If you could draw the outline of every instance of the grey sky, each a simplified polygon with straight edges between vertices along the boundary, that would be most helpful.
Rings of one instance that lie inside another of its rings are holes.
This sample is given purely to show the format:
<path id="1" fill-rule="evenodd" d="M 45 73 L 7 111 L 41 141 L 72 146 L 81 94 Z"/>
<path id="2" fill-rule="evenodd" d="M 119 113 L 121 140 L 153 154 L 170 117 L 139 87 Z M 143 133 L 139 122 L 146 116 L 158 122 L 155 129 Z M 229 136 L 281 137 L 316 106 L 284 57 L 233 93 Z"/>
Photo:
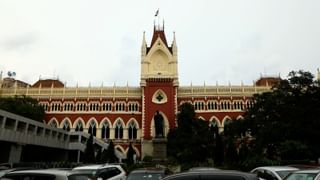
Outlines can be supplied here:
<path id="1" fill-rule="evenodd" d="M 280 75 L 285 78 L 290 71 L 303 69 L 315 74 L 320 65 L 319 61 L 320 53 L 320 0 L 314 0 L 173 0 L 72 0 L 0 0 L 0 72 L 15 71 L 17 74 L 16 78 L 32 84 L 40 78 L 58 78 L 69 86 L 75 86 L 78 82 L 79 86 L 100 86 L 102 82 L 104 86 L 110 86 L 114 84 L 121 86 L 128 84 L 132 86 L 139 86 L 140 78 L 140 53 L 143 31 L 146 31 L 147 44 L 150 44 L 153 29 L 154 15 L 157 9 L 160 9 L 160 19 L 165 19 L 165 31 L 170 45 L 175 30 L 178 48 L 179 74 L 180 85 L 190 85 L 191 81 L 194 85 L 213 84 L 232 84 L 239 85 L 242 80 L 244 84 L 250 84 L 262 75 Z"/>

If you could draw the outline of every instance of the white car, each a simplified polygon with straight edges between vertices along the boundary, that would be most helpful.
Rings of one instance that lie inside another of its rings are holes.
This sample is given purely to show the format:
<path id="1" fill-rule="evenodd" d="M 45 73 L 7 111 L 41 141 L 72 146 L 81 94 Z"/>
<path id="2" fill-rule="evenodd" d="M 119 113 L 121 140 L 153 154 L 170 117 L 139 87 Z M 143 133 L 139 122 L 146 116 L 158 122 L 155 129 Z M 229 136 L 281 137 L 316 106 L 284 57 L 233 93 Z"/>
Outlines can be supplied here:
<path id="1" fill-rule="evenodd" d="M 6 173 L 3 177 L 0 178 L 2 180 L 85 180 L 89 179 L 85 176 L 80 174 L 70 174 L 69 171 L 65 170 L 49 169 L 44 169 L 38 170 L 40 169 L 35 169 L 33 170 L 24 170 L 14 171 Z"/>
<path id="2" fill-rule="evenodd" d="M 125 169 L 119 164 L 99 164 L 97 165 L 91 165 L 81 166 L 73 168 L 71 172 L 75 173 L 80 174 L 88 175 L 88 177 L 93 177 L 98 179 L 99 180 L 126 180 L 127 176 L 127 173 Z"/>
<path id="3" fill-rule="evenodd" d="M 298 168 L 287 166 L 264 166 L 262 167 L 258 167 L 252 170 L 251 172 L 257 174 L 257 175 L 260 179 L 273 180 L 282 180 L 290 173 L 299 170 Z"/>
<path id="4" fill-rule="evenodd" d="M 288 175 L 285 179 L 286 180 L 320 180 L 320 169 L 309 169 L 305 170 L 302 170 L 296 171 Z"/>

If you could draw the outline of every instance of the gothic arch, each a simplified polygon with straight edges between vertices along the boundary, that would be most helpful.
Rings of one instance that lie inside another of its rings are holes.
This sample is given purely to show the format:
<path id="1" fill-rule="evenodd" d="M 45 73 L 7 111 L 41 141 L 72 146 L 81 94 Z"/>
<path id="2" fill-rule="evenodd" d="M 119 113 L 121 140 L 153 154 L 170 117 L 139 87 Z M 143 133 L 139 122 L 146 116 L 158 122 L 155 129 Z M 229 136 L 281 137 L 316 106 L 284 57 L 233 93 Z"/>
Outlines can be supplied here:
<path id="1" fill-rule="evenodd" d="M 97 121 L 94 117 L 93 117 L 89 119 L 89 122 L 88 120 L 85 126 L 85 128 L 89 128 L 90 126 L 91 121 L 95 121 L 94 122 L 96 126 L 97 129 L 99 124 Z"/>
<path id="2" fill-rule="evenodd" d="M 137 129 L 141 128 L 139 126 L 139 124 L 135 118 L 131 118 L 127 123 L 125 127 L 125 128 L 129 128 L 129 124 L 133 121 L 135 124 Z"/>
<path id="3" fill-rule="evenodd" d="M 158 112 L 162 115 L 164 122 L 164 137 L 167 137 L 167 133 L 169 132 L 169 122 L 167 116 L 161 111 Z M 153 116 L 151 123 L 151 127 L 150 125 L 151 130 L 150 133 L 151 133 L 151 137 L 155 137 L 155 127 L 154 118 Z"/>
<path id="4" fill-rule="evenodd" d="M 120 118 L 117 118 L 114 122 L 112 126 L 114 129 L 116 126 L 118 121 L 120 121 L 122 125 L 123 128 L 126 127 L 124 122 L 122 118 L 118 117 Z"/>
<path id="5" fill-rule="evenodd" d="M 82 123 L 82 127 L 85 128 L 85 121 L 80 117 L 78 118 L 74 121 L 74 122 L 72 126 L 73 129 L 76 129 L 76 127 L 78 123 L 78 122 Z"/>
<path id="6" fill-rule="evenodd" d="M 205 121 L 205 118 L 201 116 L 200 116 L 197 118 Z"/>
<path id="7" fill-rule="evenodd" d="M 209 121 L 210 122 L 214 122 L 212 121 L 216 122 L 218 127 L 221 127 L 222 126 L 220 121 L 216 116 L 212 116 Z"/>
<path id="8" fill-rule="evenodd" d="M 70 119 L 66 117 L 67 118 L 64 118 L 61 122 L 59 127 L 62 128 L 63 128 L 63 126 L 66 120 L 69 124 L 71 129 L 72 127 L 72 123 Z"/>
<path id="9" fill-rule="evenodd" d="M 232 118 L 229 116 L 225 116 L 222 122 L 223 128 L 228 121 L 229 123 L 229 120 L 232 121 Z"/>
<path id="10" fill-rule="evenodd" d="M 126 151 L 125 150 L 121 145 L 115 145 L 114 148 L 120 152 L 120 153 L 125 154 Z"/>
<path id="11" fill-rule="evenodd" d="M 243 120 L 244 118 L 244 117 L 240 115 L 235 119 L 238 120 Z"/>
<path id="12" fill-rule="evenodd" d="M 132 146 L 133 148 L 137 157 L 140 157 L 140 154 L 138 149 L 133 145 Z M 128 148 L 127 146 L 125 153 L 126 155 L 128 152 L 129 146 Z"/>
<path id="13" fill-rule="evenodd" d="M 99 128 L 103 128 L 101 127 L 105 124 L 103 123 L 107 123 L 110 128 L 112 124 L 110 120 L 110 118 L 109 120 L 106 116 L 100 123 L 98 126 Z"/>
<path id="14" fill-rule="evenodd" d="M 60 126 L 56 118 L 54 117 L 51 119 L 50 120 L 48 123 L 49 126 L 59 128 L 57 127 L 61 127 Z"/>

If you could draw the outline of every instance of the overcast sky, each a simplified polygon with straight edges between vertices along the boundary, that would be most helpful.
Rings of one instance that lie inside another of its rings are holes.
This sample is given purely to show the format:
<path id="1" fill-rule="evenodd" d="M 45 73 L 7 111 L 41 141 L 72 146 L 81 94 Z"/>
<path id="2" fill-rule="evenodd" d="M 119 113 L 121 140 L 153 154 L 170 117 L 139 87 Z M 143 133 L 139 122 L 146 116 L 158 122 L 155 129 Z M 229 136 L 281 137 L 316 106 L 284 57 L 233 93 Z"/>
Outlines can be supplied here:
<path id="1" fill-rule="evenodd" d="M 15 71 L 17 79 L 33 84 L 40 78 L 58 78 L 69 86 L 88 86 L 90 82 L 92 86 L 111 86 L 115 83 L 119 86 L 125 86 L 127 82 L 131 86 L 139 86 L 140 78 L 140 50 L 143 34 L 145 30 L 148 46 L 151 41 L 156 9 L 160 9 L 159 17 L 164 20 L 167 40 L 171 45 L 173 32 L 176 32 L 178 50 L 179 76 L 180 86 L 197 85 L 217 85 L 225 85 L 229 83 L 236 85 L 243 83 L 250 85 L 261 76 L 280 76 L 285 79 L 291 70 L 304 70 L 315 74 L 320 66 L 320 0 L 314 0 L 49 0 L 0 0 L 0 70 L 5 78 L 8 71 Z"/>

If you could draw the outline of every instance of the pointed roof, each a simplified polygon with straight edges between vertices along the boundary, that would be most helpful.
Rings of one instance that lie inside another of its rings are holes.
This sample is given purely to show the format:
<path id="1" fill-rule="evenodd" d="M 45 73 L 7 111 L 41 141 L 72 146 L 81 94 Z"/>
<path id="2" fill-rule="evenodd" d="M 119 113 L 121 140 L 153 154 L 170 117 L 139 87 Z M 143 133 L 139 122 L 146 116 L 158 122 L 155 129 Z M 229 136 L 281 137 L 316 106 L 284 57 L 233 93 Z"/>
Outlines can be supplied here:
<path id="1" fill-rule="evenodd" d="M 153 35 L 150 46 L 151 47 L 147 47 L 147 54 L 153 45 L 154 45 L 158 38 L 160 38 L 165 45 L 169 50 L 172 54 L 172 47 L 169 47 L 167 42 L 166 37 L 164 30 L 164 25 L 162 28 L 160 25 L 156 26 L 155 24 L 154 29 Z"/>
<path id="2" fill-rule="evenodd" d="M 150 46 L 151 47 L 152 47 L 154 43 L 155 43 L 159 36 L 160 38 L 164 43 L 167 47 L 168 47 L 168 46 L 164 30 L 163 26 L 162 28 L 160 27 L 156 27 L 155 25 L 152 39 Z"/>
<path id="3" fill-rule="evenodd" d="M 40 87 L 40 86 L 44 88 L 49 88 L 53 87 L 58 88 L 63 88 L 64 86 L 64 85 L 60 80 L 50 79 L 46 79 L 42 80 L 38 80 L 34 85 L 33 83 L 32 87 Z"/>

